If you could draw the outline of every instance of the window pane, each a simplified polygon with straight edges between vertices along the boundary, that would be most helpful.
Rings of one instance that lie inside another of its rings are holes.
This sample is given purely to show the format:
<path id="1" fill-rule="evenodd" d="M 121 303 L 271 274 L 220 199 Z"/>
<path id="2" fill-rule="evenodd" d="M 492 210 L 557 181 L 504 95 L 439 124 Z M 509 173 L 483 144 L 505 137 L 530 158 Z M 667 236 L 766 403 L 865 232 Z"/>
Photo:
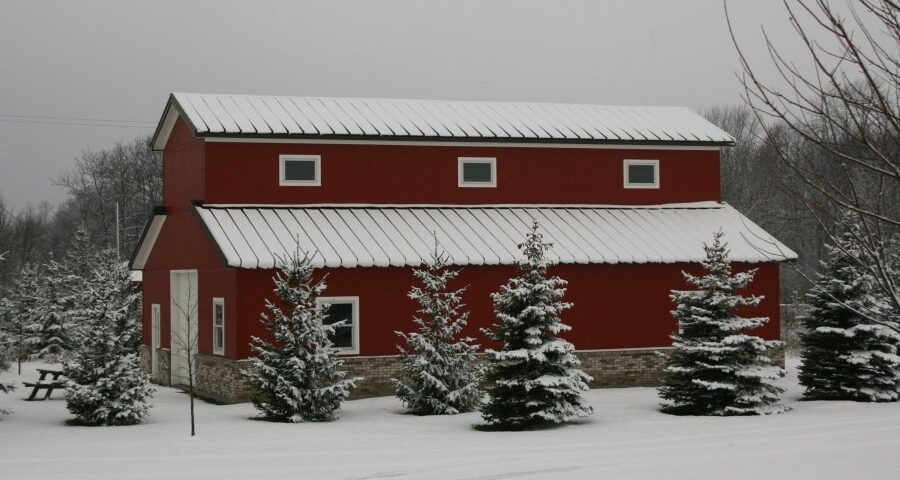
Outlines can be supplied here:
<path id="1" fill-rule="evenodd" d="M 217 349 L 222 349 L 224 344 L 224 329 L 220 327 L 215 329 L 215 342 L 214 347 Z"/>
<path id="2" fill-rule="evenodd" d="M 316 181 L 316 170 L 315 166 L 316 162 L 313 160 L 284 160 L 284 172 L 285 180 L 296 181 Z"/>
<path id="3" fill-rule="evenodd" d="M 492 163 L 472 162 L 470 163 L 463 163 L 463 182 L 492 183 L 491 173 L 492 169 Z"/>
<path id="4" fill-rule="evenodd" d="M 223 321 L 223 305 L 221 304 L 215 304 L 214 319 L 214 321 L 217 326 L 222 325 Z"/>
<path id="5" fill-rule="evenodd" d="M 632 164 L 628 166 L 628 183 L 633 184 L 655 184 L 655 165 Z"/>
<path id="6" fill-rule="evenodd" d="M 327 324 L 332 324 L 341 321 L 345 321 L 344 325 L 336 328 L 332 340 L 335 347 L 342 348 L 352 348 L 352 333 L 353 303 L 331 303 L 328 309 L 328 314 L 324 321 Z"/>

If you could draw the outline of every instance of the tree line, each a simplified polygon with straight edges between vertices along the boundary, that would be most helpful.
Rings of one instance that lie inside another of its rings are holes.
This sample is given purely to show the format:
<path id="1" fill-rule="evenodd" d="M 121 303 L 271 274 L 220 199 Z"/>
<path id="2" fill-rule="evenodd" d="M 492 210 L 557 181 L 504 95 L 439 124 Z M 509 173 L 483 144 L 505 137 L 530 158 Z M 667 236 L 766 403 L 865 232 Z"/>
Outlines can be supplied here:
<path id="1" fill-rule="evenodd" d="M 91 245 L 100 248 L 116 248 L 118 231 L 118 257 L 123 261 L 127 260 L 136 246 L 144 225 L 153 207 L 162 201 L 162 161 L 160 153 L 151 151 L 147 135 L 97 151 L 86 151 L 76 158 L 74 166 L 57 177 L 53 184 L 66 190 L 66 198 L 61 204 L 54 206 L 44 202 L 39 205 L 15 209 L 6 206 L 0 197 L 0 253 L 6 253 L 6 261 L 0 264 L 0 296 L 5 295 L 17 274 L 28 264 L 32 268 L 63 259 L 74 232 L 83 231 Z M 118 205 L 118 229 L 116 216 Z"/>

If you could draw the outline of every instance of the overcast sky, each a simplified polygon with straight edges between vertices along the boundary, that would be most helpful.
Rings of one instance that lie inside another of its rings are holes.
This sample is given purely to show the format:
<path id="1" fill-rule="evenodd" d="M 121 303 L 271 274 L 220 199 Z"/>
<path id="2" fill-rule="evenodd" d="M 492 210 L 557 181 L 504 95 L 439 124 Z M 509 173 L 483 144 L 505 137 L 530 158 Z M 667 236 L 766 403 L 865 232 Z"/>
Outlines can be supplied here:
<path id="1" fill-rule="evenodd" d="M 598 1 L 391 1 L 325 2 L 141 1 L 1 1 L 0 15 L 0 196 L 15 209 L 42 201 L 59 202 L 64 194 L 51 181 L 72 165 L 80 151 L 101 149 L 138 135 L 151 134 L 170 91 L 331 96 L 357 96 L 664 105 L 683 105 L 698 109 L 717 104 L 739 104 L 741 90 L 735 75 L 739 65 L 728 33 L 721 0 Z M 773 41 L 789 55 L 802 56 L 779 0 L 731 1 L 729 5 L 739 35 L 752 55 L 762 61 L 761 26 L 765 26 Z M 90 125 L 61 117 L 108 120 Z"/>

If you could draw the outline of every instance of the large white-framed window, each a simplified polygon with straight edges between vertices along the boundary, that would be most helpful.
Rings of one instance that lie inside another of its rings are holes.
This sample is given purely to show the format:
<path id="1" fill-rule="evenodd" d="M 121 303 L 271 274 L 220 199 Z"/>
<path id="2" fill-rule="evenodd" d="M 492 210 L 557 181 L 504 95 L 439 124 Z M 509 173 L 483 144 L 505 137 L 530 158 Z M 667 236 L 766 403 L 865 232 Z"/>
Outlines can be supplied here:
<path id="1" fill-rule="evenodd" d="M 458 157 L 458 187 L 492 188 L 496 187 L 497 183 L 496 158 L 490 157 Z"/>
<path id="2" fill-rule="evenodd" d="M 317 306 L 321 309 L 327 305 L 327 313 L 325 319 L 325 324 L 343 323 L 336 327 L 332 339 L 334 346 L 343 354 L 359 354 L 359 297 L 353 296 L 339 296 L 337 297 L 320 297 L 316 299 Z"/>
<path id="3" fill-rule="evenodd" d="M 321 156 L 317 155 L 290 155 L 284 154 L 279 156 L 279 186 L 321 186 Z"/>
<path id="4" fill-rule="evenodd" d="M 623 161 L 623 173 L 624 187 L 634 189 L 658 189 L 660 185 L 659 178 L 659 160 L 635 160 L 627 159 Z"/>
<path id="5" fill-rule="evenodd" d="M 224 347 L 225 337 L 225 305 L 224 298 L 220 297 L 214 297 L 212 300 L 213 349 L 213 354 L 218 355 L 224 355 L 225 345 Z"/>
<path id="6" fill-rule="evenodd" d="M 158 349 L 160 348 L 161 330 L 160 321 L 161 323 L 161 309 L 160 304 L 151 304 L 151 346 L 150 350 L 151 372 L 152 377 L 156 378 L 159 374 L 158 355 Z"/>

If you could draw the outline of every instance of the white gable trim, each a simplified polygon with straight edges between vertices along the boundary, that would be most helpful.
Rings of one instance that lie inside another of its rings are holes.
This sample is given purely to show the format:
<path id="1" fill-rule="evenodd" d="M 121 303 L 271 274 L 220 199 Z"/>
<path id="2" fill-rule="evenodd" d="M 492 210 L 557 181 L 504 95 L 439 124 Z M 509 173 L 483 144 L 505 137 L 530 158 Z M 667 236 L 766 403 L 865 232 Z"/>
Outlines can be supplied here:
<path id="1" fill-rule="evenodd" d="M 152 217 L 144 235 L 136 250 L 132 263 L 131 270 L 143 270 L 166 220 L 166 215 L 157 214 Z"/>

